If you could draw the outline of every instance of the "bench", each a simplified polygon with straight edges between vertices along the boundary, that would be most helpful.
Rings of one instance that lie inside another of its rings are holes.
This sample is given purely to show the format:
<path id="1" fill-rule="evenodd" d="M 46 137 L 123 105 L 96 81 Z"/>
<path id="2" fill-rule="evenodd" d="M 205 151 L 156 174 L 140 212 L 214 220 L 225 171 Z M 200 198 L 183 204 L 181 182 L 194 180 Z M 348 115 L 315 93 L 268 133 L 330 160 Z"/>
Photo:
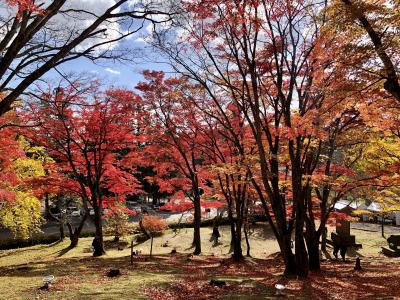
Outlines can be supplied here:
<path id="1" fill-rule="evenodd" d="M 389 248 L 393 250 L 398 250 L 400 246 L 400 235 L 390 235 L 388 239 L 387 238 L 388 245 L 389 243 Z"/>
<path id="2" fill-rule="evenodd" d="M 382 246 L 382 251 L 385 255 L 393 257 L 400 257 L 400 235 L 390 235 L 388 239 L 387 240 L 389 248 L 383 247 Z"/>

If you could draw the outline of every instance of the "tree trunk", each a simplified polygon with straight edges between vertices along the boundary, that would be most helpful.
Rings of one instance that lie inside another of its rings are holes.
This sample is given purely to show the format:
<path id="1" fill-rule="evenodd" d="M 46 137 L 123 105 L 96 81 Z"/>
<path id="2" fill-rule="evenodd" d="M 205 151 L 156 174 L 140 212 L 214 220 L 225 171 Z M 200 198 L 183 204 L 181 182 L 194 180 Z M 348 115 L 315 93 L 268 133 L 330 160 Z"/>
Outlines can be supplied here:
<path id="1" fill-rule="evenodd" d="M 63 241 L 65 237 L 64 226 L 64 222 L 62 222 L 60 221 L 59 225 L 60 237 L 60 241 Z"/>
<path id="2" fill-rule="evenodd" d="M 237 232 L 238 229 L 236 225 L 235 224 L 231 224 L 232 243 L 233 248 L 233 252 L 232 257 L 235 261 L 239 261 L 243 259 L 243 256 L 241 244 L 241 240 L 238 235 Z"/>
<path id="3" fill-rule="evenodd" d="M 245 238 L 247 249 L 246 255 L 247 257 L 251 257 L 250 250 L 250 245 L 248 235 L 248 220 L 246 220 L 246 225 L 244 226 L 244 230 Z"/>
<path id="4" fill-rule="evenodd" d="M 65 237 L 65 232 L 64 228 L 66 223 L 66 216 L 64 212 L 62 210 L 60 213 L 60 218 L 58 219 L 59 223 L 60 239 L 60 241 L 63 241 Z"/>
<path id="5" fill-rule="evenodd" d="M 305 244 L 303 233 L 303 227 L 302 225 L 300 230 L 300 226 L 296 224 L 295 239 L 295 252 L 296 270 L 296 274 L 300 277 L 307 277 L 308 275 L 309 265 L 308 256 Z"/>
<path id="6" fill-rule="evenodd" d="M 312 231 L 308 231 L 307 234 L 307 240 L 306 238 L 308 254 L 309 266 L 309 270 L 312 271 L 320 271 L 320 259 L 319 240 L 320 236 L 319 232 L 318 232 L 314 230 Z"/>
<path id="7" fill-rule="evenodd" d="M 79 237 L 79 232 L 78 234 L 76 230 L 71 234 L 70 235 L 70 244 L 69 248 L 74 248 L 78 245 Z"/>
<path id="8" fill-rule="evenodd" d="M 308 275 L 309 266 L 308 255 L 304 239 L 304 200 L 299 194 L 295 201 L 297 201 L 296 206 L 296 212 L 295 235 L 295 250 L 296 272 L 297 276 L 302 277 L 307 277 Z"/>
<path id="9" fill-rule="evenodd" d="M 45 195 L 45 218 L 48 219 L 51 217 L 50 212 L 49 196 L 49 195 L 47 192 Z"/>
<path id="10" fill-rule="evenodd" d="M 327 251 L 326 247 L 327 241 L 327 230 L 326 226 L 322 229 L 321 242 L 321 250 L 325 252 Z"/>
<path id="11" fill-rule="evenodd" d="M 131 240 L 131 244 L 130 248 L 131 252 L 130 257 L 130 264 L 133 265 L 133 240 Z"/>
<path id="12" fill-rule="evenodd" d="M 198 256 L 201 252 L 201 236 L 200 232 L 201 222 L 201 208 L 200 197 L 199 195 L 195 195 L 194 200 L 194 230 L 193 245 L 195 249 L 193 254 Z"/>
<path id="13" fill-rule="evenodd" d="M 321 221 L 320 227 L 317 231 L 314 226 L 314 221 L 306 218 L 306 241 L 308 253 L 309 269 L 311 271 L 320 271 L 320 251 L 319 249 L 321 233 L 326 231 L 326 227 L 324 221 Z"/>
<path id="14" fill-rule="evenodd" d="M 385 219 L 384 218 L 384 214 L 382 214 L 381 219 L 382 217 L 381 226 L 381 234 L 383 238 L 385 238 L 384 229 L 384 223 Z"/>
<path id="15" fill-rule="evenodd" d="M 68 222 L 66 223 L 69 231 L 70 239 L 70 244 L 69 248 L 74 248 L 78 245 L 78 241 L 82 230 L 85 222 L 87 218 L 87 214 L 85 214 L 81 220 L 79 226 L 74 229 L 73 229 L 71 224 Z"/>
<path id="16" fill-rule="evenodd" d="M 320 260 L 319 243 L 317 243 L 313 242 L 308 248 L 309 266 L 309 270 L 312 271 L 320 271 Z"/>
<path id="17" fill-rule="evenodd" d="M 243 259 L 242 247 L 241 246 L 241 235 L 237 233 L 242 229 L 238 228 L 238 223 L 240 222 L 236 222 L 233 217 L 232 208 L 232 203 L 230 200 L 228 203 L 228 220 L 230 224 L 231 234 L 231 247 L 230 252 L 233 252 L 232 257 L 235 261 L 238 261 Z"/>
<path id="18" fill-rule="evenodd" d="M 94 210 L 95 214 L 94 217 L 95 233 L 95 237 L 92 244 L 94 248 L 94 251 L 93 256 L 97 257 L 102 255 L 105 254 L 103 240 L 103 232 L 102 223 L 101 210 L 99 206 L 98 205 L 94 205 Z"/>
<path id="19" fill-rule="evenodd" d="M 283 257 L 285 265 L 284 275 L 290 276 L 291 275 L 295 275 L 296 273 L 296 264 L 295 257 L 292 251 L 291 233 L 287 233 L 281 237 L 278 241 L 280 248 L 281 253 Z"/>
<path id="20" fill-rule="evenodd" d="M 78 228 L 73 229 L 71 224 L 68 222 L 67 221 L 67 226 L 69 230 L 70 242 L 69 248 L 75 248 L 78 244 L 80 232 L 79 233 Z"/>

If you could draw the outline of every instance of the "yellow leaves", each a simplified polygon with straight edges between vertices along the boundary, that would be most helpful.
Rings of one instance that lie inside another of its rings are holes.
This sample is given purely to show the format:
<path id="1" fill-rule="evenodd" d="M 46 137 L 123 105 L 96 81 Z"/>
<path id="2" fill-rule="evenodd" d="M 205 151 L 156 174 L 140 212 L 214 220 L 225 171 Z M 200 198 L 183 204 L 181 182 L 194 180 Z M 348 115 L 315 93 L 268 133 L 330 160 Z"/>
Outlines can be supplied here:
<path id="1" fill-rule="evenodd" d="M 27 155 L 29 157 L 33 159 L 38 160 L 42 162 L 53 162 L 53 159 L 49 156 L 47 155 L 45 147 L 37 146 L 32 146 L 28 140 L 22 136 L 18 138 L 18 140 L 20 147 Z"/>
<path id="2" fill-rule="evenodd" d="M 368 170 L 373 169 L 377 170 L 388 171 L 394 163 L 400 162 L 400 139 L 395 137 L 386 137 L 375 135 L 370 138 L 366 143 L 361 146 L 360 150 L 362 150 L 362 156 L 357 165 L 360 171 L 364 172 L 368 172 Z"/>
<path id="3" fill-rule="evenodd" d="M 395 211 L 400 211 L 400 204 L 396 204 L 398 205 L 393 205 L 387 208 L 386 211 L 390 212 Z"/>
<path id="4" fill-rule="evenodd" d="M 45 159 L 45 149 L 41 147 L 31 147 L 28 141 L 21 137 L 19 141 L 20 148 L 25 152 L 27 156 L 18 158 L 13 162 L 12 166 L 19 181 L 17 185 L 5 187 L 9 190 L 15 192 L 16 196 L 16 200 L 12 202 L 4 204 L 0 207 L 0 225 L 7 228 L 12 231 L 15 236 L 22 239 L 27 239 L 34 233 L 40 231 L 40 227 L 43 221 L 41 214 L 40 207 L 41 207 L 40 200 L 34 196 L 30 186 L 26 181 L 35 178 L 45 176 L 45 171 L 43 166 L 43 162 Z"/>
<path id="5" fill-rule="evenodd" d="M 33 233 L 40 232 L 40 227 L 44 220 L 41 215 L 40 206 L 40 201 L 29 192 L 16 191 L 16 201 L 12 203 L 3 206 L 0 210 L 0 218 L 2 226 L 3 226 L 11 230 L 15 237 L 23 239 L 28 239 Z"/>
<path id="6" fill-rule="evenodd" d="M 222 163 L 218 164 L 210 166 L 211 172 L 218 174 L 231 175 L 245 175 L 247 172 L 247 166 L 243 164 L 231 163 Z"/>
<path id="7" fill-rule="evenodd" d="M 18 158 L 14 163 L 14 168 L 18 177 L 23 180 L 24 179 L 42 177 L 40 176 L 45 176 L 45 171 L 43 167 L 42 162 L 38 160 L 27 158 Z"/>
<path id="8" fill-rule="evenodd" d="M 361 209 L 359 210 L 354 210 L 353 213 L 357 215 L 368 215 L 373 213 L 367 210 L 363 210 Z"/>

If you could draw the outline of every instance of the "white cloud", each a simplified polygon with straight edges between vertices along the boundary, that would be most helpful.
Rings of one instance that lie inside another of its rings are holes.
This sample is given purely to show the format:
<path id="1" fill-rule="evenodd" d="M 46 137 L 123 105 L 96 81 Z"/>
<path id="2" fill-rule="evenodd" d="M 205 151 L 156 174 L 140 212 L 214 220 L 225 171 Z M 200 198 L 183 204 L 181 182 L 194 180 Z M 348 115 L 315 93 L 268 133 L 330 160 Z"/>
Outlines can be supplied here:
<path id="1" fill-rule="evenodd" d="M 116 75 L 120 75 L 122 73 L 119 71 L 115 70 L 111 68 L 107 68 L 109 67 L 105 68 L 105 72 L 106 71 L 112 74 Z"/>
<path id="2" fill-rule="evenodd" d="M 90 26 L 95 21 L 96 17 L 101 15 L 108 9 L 117 3 L 117 0 L 67 0 L 62 7 L 59 13 L 49 20 L 43 32 L 38 33 L 36 37 L 38 44 L 45 37 L 49 44 L 56 48 L 61 47 L 67 42 L 78 36 L 84 30 Z M 74 50 L 81 52 L 95 45 L 101 44 L 92 52 L 96 55 L 108 50 L 115 50 L 120 43 L 120 40 L 109 44 L 109 41 L 116 40 L 120 37 L 128 34 L 128 40 L 133 39 L 140 43 L 147 43 L 154 31 L 153 26 L 150 22 L 146 23 L 145 28 L 139 32 L 129 35 L 132 32 L 139 28 L 141 22 L 131 24 L 127 18 L 116 19 L 108 20 L 99 25 L 96 30 L 98 33 L 92 36 L 81 43 Z M 113 12 L 130 9 L 139 12 L 145 9 L 162 9 L 166 7 L 165 0 L 129 0 L 122 6 Z M 0 0 L 0 18 L 6 19 L 16 13 L 16 9 L 7 5 L 2 5 Z M 147 17 L 153 19 L 158 22 L 162 21 L 166 21 L 167 16 L 157 15 L 148 15 Z M 156 25 L 158 27 L 167 28 L 171 25 L 171 21 Z M 43 7 L 47 7 L 54 0 L 42 0 L 38 2 L 44 3 Z M 5 33 L 4 26 L 0 28 L 0 39 Z M 140 34 L 144 35 L 141 38 Z"/>
<path id="3" fill-rule="evenodd" d="M 146 38 L 140 37 L 136 39 L 135 38 L 135 42 L 140 43 L 146 43 L 148 42 L 144 39 Z"/>
<path id="4" fill-rule="evenodd" d="M 59 13 L 50 19 L 43 30 L 36 36 L 40 40 L 45 36 L 47 41 L 55 47 L 60 47 L 65 44 L 65 41 L 70 41 L 77 36 L 94 22 L 97 16 L 102 15 L 106 10 L 115 5 L 116 0 L 68 0 L 61 8 Z M 108 20 L 97 27 L 97 30 L 105 29 L 106 31 L 91 37 L 76 47 L 76 51 L 82 51 L 96 44 L 113 40 L 121 36 L 121 27 L 119 23 L 114 20 Z M 16 14 L 16 8 L 0 4 L 0 18 L 7 19 Z M 106 43 L 98 48 L 99 51 L 104 51 L 108 49 L 112 49 L 116 47 L 117 43 L 108 44 Z M 42 0 L 43 7 L 47 7 L 54 1 L 50 0 Z M 5 32 L 4 27 L 4 22 L 2 19 L 0 31 L 0 39 Z M 112 12 L 119 12 L 119 8 Z M 83 10 L 89 12 L 84 14 Z"/>

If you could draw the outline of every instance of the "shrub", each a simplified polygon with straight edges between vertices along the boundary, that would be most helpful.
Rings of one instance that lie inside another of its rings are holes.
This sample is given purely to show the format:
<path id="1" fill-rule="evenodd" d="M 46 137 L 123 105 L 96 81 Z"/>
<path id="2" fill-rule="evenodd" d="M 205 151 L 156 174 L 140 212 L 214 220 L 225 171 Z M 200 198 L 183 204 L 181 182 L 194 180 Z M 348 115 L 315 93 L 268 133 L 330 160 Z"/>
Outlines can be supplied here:
<path id="1" fill-rule="evenodd" d="M 146 234 L 151 237 L 151 239 L 150 257 L 152 256 L 153 240 L 154 237 L 159 235 L 163 233 L 163 232 L 167 227 L 167 226 L 166 222 L 162 219 L 156 216 L 144 215 L 146 216 L 143 216 L 140 222 L 140 226 L 145 233 Z"/>
<path id="2" fill-rule="evenodd" d="M 106 223 L 106 234 L 113 235 L 114 237 L 114 241 L 119 241 L 120 238 L 125 236 L 129 234 L 131 229 L 131 226 L 129 222 L 129 215 L 135 215 L 134 211 L 130 210 L 122 204 L 118 204 L 109 209 L 108 212 L 104 215 Z"/>

